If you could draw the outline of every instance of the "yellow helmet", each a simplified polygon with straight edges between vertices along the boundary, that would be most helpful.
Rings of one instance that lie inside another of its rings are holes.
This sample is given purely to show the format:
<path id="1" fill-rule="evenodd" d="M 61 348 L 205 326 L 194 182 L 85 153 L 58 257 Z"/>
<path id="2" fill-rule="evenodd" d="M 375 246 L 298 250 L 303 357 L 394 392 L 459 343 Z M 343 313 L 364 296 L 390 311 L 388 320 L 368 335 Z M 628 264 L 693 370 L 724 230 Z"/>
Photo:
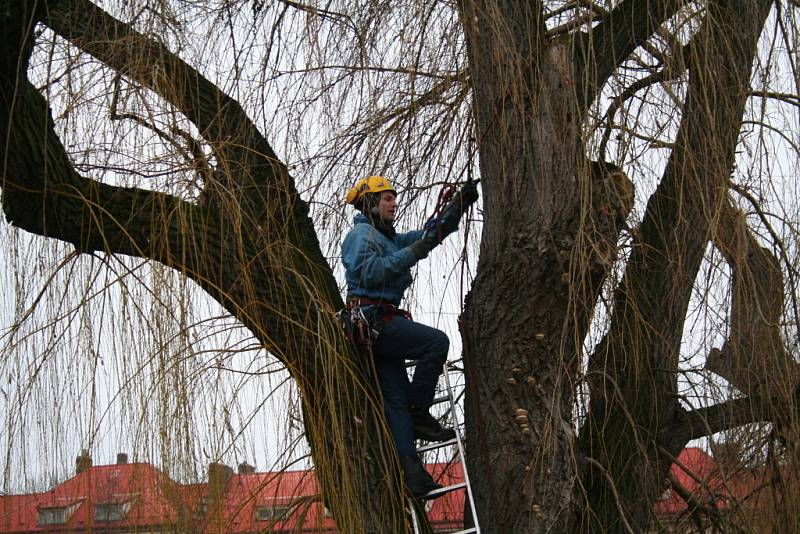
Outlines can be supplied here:
<path id="1" fill-rule="evenodd" d="M 396 191 L 389 181 L 389 180 L 381 176 L 370 176 L 360 180 L 353 188 L 348 191 L 346 198 L 346 202 L 349 204 L 356 204 L 362 200 L 365 194 L 372 193 L 377 193 L 385 191 L 393 191 L 396 195 Z"/>

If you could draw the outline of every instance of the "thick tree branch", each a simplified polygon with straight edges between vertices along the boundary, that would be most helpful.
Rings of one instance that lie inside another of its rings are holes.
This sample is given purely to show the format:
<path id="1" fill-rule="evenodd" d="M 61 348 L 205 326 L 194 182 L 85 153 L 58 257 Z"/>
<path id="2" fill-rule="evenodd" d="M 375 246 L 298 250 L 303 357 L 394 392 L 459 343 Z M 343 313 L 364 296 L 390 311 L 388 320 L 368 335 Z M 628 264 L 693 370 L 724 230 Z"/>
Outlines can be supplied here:
<path id="1" fill-rule="evenodd" d="M 583 85 L 582 90 L 578 91 L 579 98 L 583 99 L 584 105 L 589 105 L 594 100 L 609 77 L 619 65 L 627 59 L 633 51 L 648 39 L 664 22 L 670 18 L 685 4 L 687 0 L 624 0 L 613 9 L 604 20 L 591 29 L 589 33 L 577 34 L 578 43 L 575 49 L 577 64 L 587 67 L 586 75 L 578 78 Z"/>
<path id="2" fill-rule="evenodd" d="M 313 225 L 308 215 L 308 206 L 299 196 L 286 168 L 238 103 L 161 44 L 137 32 L 87 0 L 64 0 L 44 18 L 44 22 L 83 51 L 92 55 L 113 69 L 150 89 L 172 104 L 194 123 L 216 153 L 216 173 L 206 173 L 205 177 L 215 176 L 216 182 L 205 184 L 207 204 L 223 212 L 234 212 L 252 227 L 258 228 L 258 232 L 246 231 L 263 247 L 278 241 L 292 242 L 301 253 L 296 256 L 318 288 L 322 289 L 332 309 L 341 307 L 341 298 L 327 262 L 321 252 Z"/>
<path id="3" fill-rule="evenodd" d="M 118 72 L 149 88 L 173 105 L 192 121 L 215 150 L 218 170 L 212 174 L 220 183 L 205 183 L 208 202 L 223 210 L 234 210 L 247 221 L 261 230 L 256 235 L 264 240 L 262 247 L 271 242 L 287 240 L 303 251 L 301 261 L 311 263 L 311 279 L 324 290 L 333 308 L 341 307 L 341 298 L 327 262 L 321 252 L 313 225 L 308 215 L 308 206 L 299 196 L 286 168 L 238 103 L 223 92 L 198 72 L 159 43 L 133 30 L 130 26 L 114 18 L 87 0 L 64 0 L 57 8 L 50 11 L 44 22 L 83 51 L 92 55 Z"/>
<path id="4" fill-rule="evenodd" d="M 677 445 L 680 449 L 691 440 L 754 423 L 775 422 L 780 419 L 787 420 L 797 417 L 798 398 L 796 392 L 788 399 L 784 397 L 780 398 L 760 396 L 756 395 L 744 398 L 733 399 L 710 406 L 682 412 L 677 418 L 674 424 L 663 430 L 663 442 Z"/>
<path id="5" fill-rule="evenodd" d="M 581 435 L 581 445 L 590 457 L 604 461 L 618 482 L 634 476 L 639 480 L 625 487 L 637 488 L 637 495 L 630 495 L 630 505 L 638 510 L 635 515 L 647 517 L 650 503 L 659 496 L 665 471 L 659 468 L 655 449 L 662 427 L 676 415 L 677 376 L 670 369 L 677 369 L 683 327 L 692 288 L 724 196 L 735 157 L 734 153 L 749 88 L 752 63 L 761 29 L 772 3 L 766 0 L 747 3 L 747 11 L 727 2 L 711 2 L 689 61 L 690 79 L 682 122 L 661 183 L 648 202 L 615 302 L 611 326 L 590 363 L 593 378 L 591 408 Z M 594 513 L 607 513 L 608 521 L 616 521 L 607 492 L 598 492 L 590 507 Z M 638 438 L 642 446 L 635 455 L 622 443 Z M 589 470 L 586 485 L 603 484 L 599 474 Z M 615 389 L 608 388 L 609 382 L 617 385 Z"/>
<path id="6" fill-rule="evenodd" d="M 231 248 L 256 249 L 274 241 L 292 242 L 297 250 L 298 269 L 327 290 L 325 297 L 332 309 L 341 302 L 335 282 L 321 253 L 305 205 L 299 197 L 285 169 L 238 105 L 195 71 L 158 44 L 135 33 L 88 2 L 67 1 L 71 11 L 62 13 L 67 22 L 58 18 L 59 10 L 51 9 L 47 20 L 80 45 L 84 45 L 120 72 L 136 73 L 139 81 L 161 89 L 162 93 L 193 120 L 212 143 L 218 143 L 225 156 L 243 155 L 245 161 L 236 161 L 244 172 L 221 172 L 239 182 L 230 191 L 240 191 L 239 200 L 261 190 L 255 202 L 232 202 L 205 211 L 205 219 L 214 211 L 220 218 L 205 221 L 209 228 L 227 227 L 232 234 L 223 238 Z M 18 83 L 4 92 L 11 98 L 4 109 L 10 138 L 4 149 L 6 185 L 4 204 L 8 217 L 17 225 L 29 231 L 70 241 L 80 250 L 100 250 L 149 257 L 191 273 L 207 259 L 198 256 L 202 247 L 186 245 L 185 240 L 166 247 L 157 246 L 158 222 L 148 217 L 171 217 L 180 212 L 184 220 L 175 219 L 172 224 L 185 224 L 187 220 L 198 220 L 189 206 L 165 195 L 157 195 L 134 189 L 113 188 L 78 177 L 54 130 L 47 105 L 27 81 L 23 73 L 7 72 L 6 83 Z M 246 221 L 270 222 L 256 225 L 262 232 L 240 232 L 231 226 L 243 214 Z M 16 57 L 23 68 L 28 58 L 19 50 L 8 50 L 7 58 Z M 21 196 L 43 195 L 43 202 L 14 201 Z M 166 211 L 155 212 L 151 202 L 155 202 Z M 270 219 L 261 218 L 265 209 Z M 289 234 L 275 235 L 275 229 Z M 297 310 L 302 318 L 306 311 Z M 249 159 L 244 153 L 257 156 Z"/>
<path id="7" fill-rule="evenodd" d="M 780 324 L 784 306 L 784 280 L 779 261 L 771 252 L 760 244 L 753 235 L 743 214 L 727 198 L 720 212 L 714 241 L 730 266 L 732 274 L 731 323 L 729 336 L 721 350 L 713 349 L 706 360 L 706 368 L 724 378 L 746 395 L 756 395 L 787 398 L 793 394 L 800 377 L 798 365 L 786 349 L 781 333 Z"/>
<path id="8" fill-rule="evenodd" d="M 243 263 L 261 267 L 251 275 L 276 270 L 273 259 L 258 253 L 256 242 L 247 235 L 236 235 L 234 229 L 216 209 L 199 207 L 162 193 L 134 188 L 115 187 L 82 177 L 75 170 L 55 130 L 45 100 L 26 79 L 17 80 L 11 107 L 5 105 L 0 112 L 0 122 L 7 133 L 0 154 L 3 158 L 3 208 L 9 223 L 33 233 L 70 242 L 81 252 L 100 251 L 152 259 L 183 272 L 196 281 L 239 318 L 263 341 L 269 340 L 267 348 L 277 354 L 285 354 L 285 347 L 293 337 L 285 326 L 285 314 L 300 317 L 305 311 L 284 309 L 283 314 L 265 314 L 242 304 L 253 300 L 264 303 L 267 308 L 285 298 L 284 290 L 301 298 L 304 293 L 289 277 L 281 290 L 264 283 L 252 288 L 253 294 L 245 294 L 252 289 L 242 285 L 243 270 L 235 268 Z"/>

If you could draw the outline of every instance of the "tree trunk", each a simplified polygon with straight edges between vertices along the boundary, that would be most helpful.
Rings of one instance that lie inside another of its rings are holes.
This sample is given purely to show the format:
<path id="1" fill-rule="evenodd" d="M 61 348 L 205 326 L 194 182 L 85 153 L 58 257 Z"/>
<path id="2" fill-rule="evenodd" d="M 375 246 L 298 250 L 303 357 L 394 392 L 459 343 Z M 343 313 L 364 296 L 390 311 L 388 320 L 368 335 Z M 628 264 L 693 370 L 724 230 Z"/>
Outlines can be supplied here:
<path id="1" fill-rule="evenodd" d="M 606 176 L 620 175 L 606 165 L 586 165 L 580 140 L 581 120 L 611 72 L 668 17 L 680 8 L 682 1 L 622 2 L 588 34 L 568 40 L 546 40 L 541 3 L 463 1 L 460 8 L 468 45 L 484 195 L 484 226 L 478 271 L 464 317 L 468 366 L 468 459 L 473 478 L 480 480 L 476 495 L 481 524 L 492 532 L 589 531 L 645 530 L 673 455 L 684 446 L 668 439 L 670 427 L 684 425 L 685 414 L 676 401 L 677 356 L 688 300 L 732 164 L 757 38 L 770 4 L 764 1 L 745 9 L 712 2 L 706 24 L 692 50 L 692 78 L 683 125 L 662 184 L 650 202 L 614 305 L 611 330 L 590 361 L 591 405 L 576 445 L 572 415 L 583 340 L 599 287 L 611 259 L 615 257 L 619 224 L 600 224 L 604 212 L 616 223 L 628 213 L 631 190 L 627 179 L 594 180 L 591 169 L 607 169 Z"/>
<path id="2" fill-rule="evenodd" d="M 568 510 L 573 510 L 576 478 L 572 413 L 580 360 L 580 347 L 602 274 L 615 256 L 617 224 L 631 206 L 620 201 L 610 184 L 615 180 L 603 165 L 588 165 L 579 146 L 580 111 L 576 108 L 575 83 L 569 47 L 555 42 L 545 49 L 540 42 L 543 32 L 538 5 L 503 2 L 477 5 L 465 2 L 462 15 L 467 33 L 476 112 L 483 190 L 484 223 L 477 277 L 469 295 L 464 316 L 468 395 L 466 402 L 468 462 L 472 478 L 476 480 L 476 497 L 481 526 L 488 532 L 567 532 L 570 528 Z M 624 196 L 631 196 L 630 184 L 623 176 Z M 605 203 L 605 216 L 594 209 Z"/>

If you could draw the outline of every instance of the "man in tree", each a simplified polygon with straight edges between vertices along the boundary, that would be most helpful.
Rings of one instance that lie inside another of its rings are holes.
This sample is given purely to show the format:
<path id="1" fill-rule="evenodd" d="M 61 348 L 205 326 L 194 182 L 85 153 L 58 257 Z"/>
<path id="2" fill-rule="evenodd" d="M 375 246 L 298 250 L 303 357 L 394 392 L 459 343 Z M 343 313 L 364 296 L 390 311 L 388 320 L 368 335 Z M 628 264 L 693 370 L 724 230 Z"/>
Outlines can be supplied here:
<path id="1" fill-rule="evenodd" d="M 456 229 L 463 213 L 478 197 L 476 184 L 469 181 L 445 208 L 441 217 L 432 219 L 425 229 L 398 234 L 394 227 L 397 206 L 396 191 L 385 177 L 371 176 L 361 180 L 348 192 L 347 201 L 359 210 L 354 217 L 354 226 L 342 243 L 342 258 L 346 271 L 348 305 L 361 307 L 372 331 L 378 332 L 373 348 L 374 361 L 383 398 L 385 416 L 392 433 L 408 488 L 415 497 L 420 497 L 440 487 L 424 469 L 413 440 L 444 441 L 456 437 L 453 429 L 443 427 L 429 412 L 449 347 L 449 339 L 443 331 L 410 320 L 409 314 L 398 307 L 405 291 L 412 283 L 411 267 L 424 257 L 448 235 Z M 417 360 L 413 380 L 409 383 L 404 363 L 406 359 Z"/>
<path id="2" fill-rule="evenodd" d="M 92 267 L 90 284 L 65 278 L 80 315 L 93 302 L 97 260 L 121 262 L 140 284 L 139 265 L 159 264 L 198 284 L 290 371 L 303 399 L 304 421 L 322 490 L 339 526 L 349 532 L 408 532 L 398 472 L 390 469 L 383 440 L 375 439 L 381 416 L 331 317 L 344 304 L 320 243 L 312 212 L 299 191 L 313 191 L 308 177 L 342 175 L 332 167 L 347 159 L 377 169 L 391 164 L 416 187 L 428 186 L 443 162 L 462 162 L 473 137 L 476 169 L 483 178 L 482 245 L 461 324 L 471 351 L 480 354 L 466 378 L 467 467 L 485 475 L 474 484 L 476 513 L 492 532 L 641 532 L 652 528 L 654 504 L 664 492 L 672 462 L 689 441 L 743 426 L 749 435 L 773 422 L 783 429 L 797 429 L 796 363 L 782 334 L 797 324 L 796 283 L 783 287 L 796 243 L 796 206 L 766 209 L 774 192 L 767 131 L 782 132 L 789 123 L 774 105 L 797 107 L 796 77 L 781 75 L 785 63 L 796 73 L 797 2 L 634 0 L 595 2 L 379 2 L 325 2 L 325 10 L 297 2 L 223 3 L 178 2 L 114 3 L 119 19 L 89 0 L 0 0 L 0 133 L 2 208 L 7 222 L 25 232 L 71 244 L 74 255 L 46 245 L 49 269 L 63 270 L 73 260 Z M 5 330 L 3 369 L 35 369 L 30 378 L 14 370 L 20 408 L 42 410 L 31 391 L 52 373 L 40 372 L 69 340 L 75 315 L 53 306 L 43 331 L 33 320 L 47 305 L 19 315 Z M 193 437 L 182 435 L 194 413 L 191 382 L 183 379 L 178 413 L 171 385 L 164 383 L 157 440 L 189 461 L 195 459 Z M 711 352 L 703 370 L 684 352 L 691 314 L 702 308 L 721 322 L 705 333 L 729 332 L 722 349 Z M 309 143 L 323 142 L 317 166 L 293 176 L 280 153 L 302 162 L 308 147 L 272 147 L 271 137 L 299 138 L 306 120 L 335 126 L 330 137 L 322 129 Z M 728 264 L 719 274 L 731 292 L 730 314 L 706 297 L 699 309 L 700 284 L 715 267 L 707 261 L 713 243 Z M 164 381 L 163 342 L 175 333 L 160 330 L 150 346 L 129 342 Z M 708 370 L 728 379 L 744 395 L 711 400 L 706 392 L 721 389 Z M 184 302 L 164 301 L 155 285 L 152 301 L 188 325 Z M 81 327 L 79 355 L 103 352 Z M 141 405 L 141 433 L 149 436 L 150 402 Z M 772 229 L 768 221 L 782 211 L 793 228 Z M 13 423 L 7 435 L 26 444 L 25 425 Z M 266 114 L 258 103 L 274 100 L 282 111 Z M 792 319 L 784 317 L 782 295 L 791 296 Z M 795 166 L 796 143 L 791 130 L 785 136 Z M 90 440 L 104 431 L 80 421 Z M 87 376 L 95 376 L 97 357 L 86 358 Z M 11 238 L 11 258 L 28 242 Z M 185 31 L 206 18 L 209 32 Z M 696 391 L 686 392 L 686 377 L 699 377 Z M 238 101 L 203 75 L 207 69 Z M 280 51 L 296 44 L 308 45 L 293 55 Z M 43 351 L 37 340 L 42 332 L 51 340 Z M 262 65 L 262 73 L 242 70 L 245 64 Z M 250 28 L 272 27 L 272 38 Z M 632 213 L 634 187 L 642 198 Z M 145 315 L 145 331 L 159 321 Z M 313 115 L 325 101 L 326 118 Z M 436 243 L 414 247 L 423 255 Z"/>

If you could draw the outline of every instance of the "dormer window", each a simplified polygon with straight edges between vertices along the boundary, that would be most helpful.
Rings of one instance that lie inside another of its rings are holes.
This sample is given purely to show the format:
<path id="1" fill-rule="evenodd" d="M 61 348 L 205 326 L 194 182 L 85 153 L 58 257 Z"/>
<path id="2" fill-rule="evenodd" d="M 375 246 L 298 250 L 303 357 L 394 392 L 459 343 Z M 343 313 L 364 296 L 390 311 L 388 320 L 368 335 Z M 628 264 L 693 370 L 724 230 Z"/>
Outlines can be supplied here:
<path id="1" fill-rule="evenodd" d="M 100 522 L 104 522 L 119 521 L 125 518 L 131 506 L 131 501 L 126 502 L 108 503 L 97 504 L 94 508 L 95 516 L 95 521 Z"/>
<path id="2" fill-rule="evenodd" d="M 292 510 L 292 506 L 289 504 L 272 504 L 270 505 L 256 506 L 255 513 L 255 517 L 256 521 L 281 521 L 287 519 Z"/>
<path id="3" fill-rule="evenodd" d="M 67 507 L 55 507 L 53 508 L 40 508 L 38 511 L 38 525 L 56 525 L 65 524 L 67 520 Z"/>
<path id="4" fill-rule="evenodd" d="M 199 519 L 203 518 L 206 514 L 208 510 L 209 500 L 209 496 L 205 496 L 200 499 L 195 509 L 194 514 L 195 519 Z"/>
<path id="5" fill-rule="evenodd" d="M 38 525 L 61 525 L 66 524 L 81 502 L 77 502 L 67 506 L 47 506 L 38 508 Z"/>

